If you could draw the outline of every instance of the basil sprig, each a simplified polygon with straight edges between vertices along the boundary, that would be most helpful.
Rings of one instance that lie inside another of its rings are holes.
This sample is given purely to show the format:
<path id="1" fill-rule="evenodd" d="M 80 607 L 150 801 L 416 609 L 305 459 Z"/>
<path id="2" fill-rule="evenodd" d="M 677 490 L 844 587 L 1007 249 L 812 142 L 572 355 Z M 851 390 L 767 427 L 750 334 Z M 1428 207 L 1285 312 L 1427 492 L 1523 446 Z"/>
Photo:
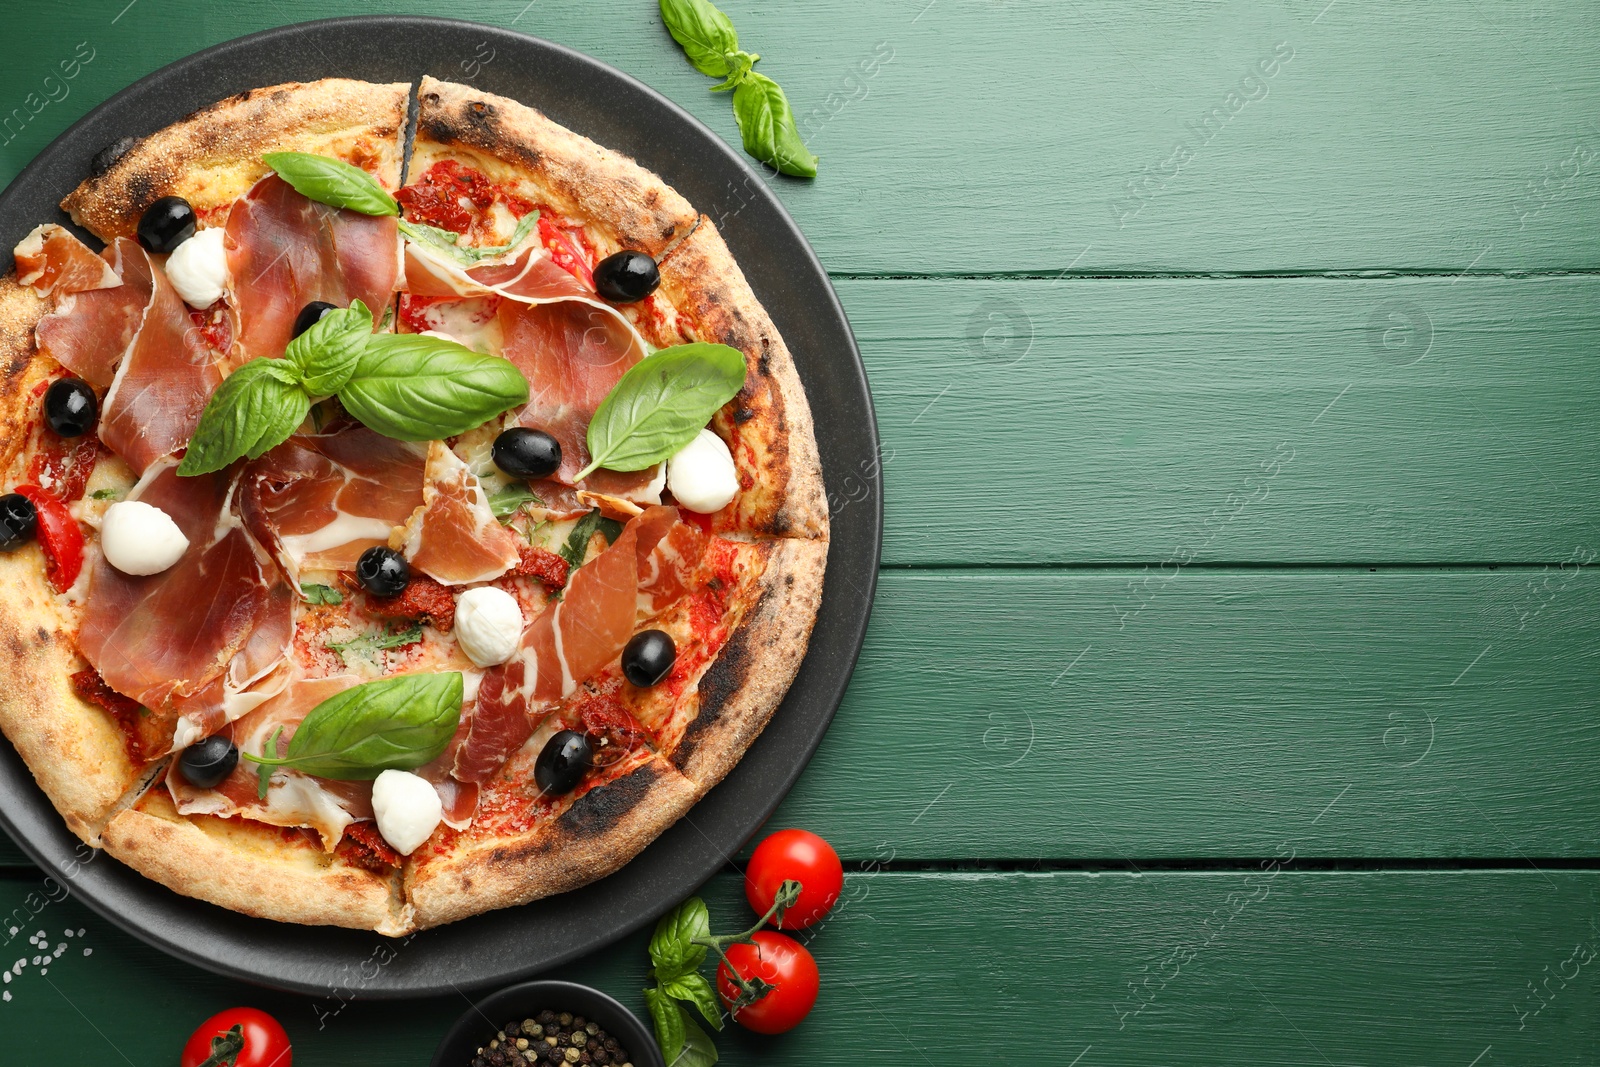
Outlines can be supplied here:
<path id="1" fill-rule="evenodd" d="M 818 158 L 805 147 L 785 94 L 775 81 L 751 69 L 760 56 L 739 49 L 737 33 L 727 16 L 707 0 L 658 0 L 664 23 L 693 66 L 705 75 L 725 79 L 711 91 L 734 90 L 733 108 L 747 153 L 785 174 L 813 179 L 817 174 Z"/>
<path id="2" fill-rule="evenodd" d="M 261 766 L 260 792 L 263 797 L 272 768 L 285 767 L 320 777 L 341 780 L 371 780 L 387 769 L 411 770 L 432 761 L 444 751 L 458 727 L 464 691 L 463 676 L 458 672 L 403 675 L 357 685 L 318 704 L 299 725 L 283 755 L 274 754 L 278 746 L 278 730 L 273 733 L 261 754 L 242 752 L 242 757 Z"/>
<path id="3" fill-rule="evenodd" d="M 400 205 L 368 172 L 345 162 L 326 156 L 300 152 L 277 152 L 263 155 L 262 160 L 299 193 L 314 201 L 372 216 L 396 216 L 400 214 Z"/>
<path id="4" fill-rule="evenodd" d="M 601 467 L 619 471 L 638 471 L 669 458 L 694 439 L 716 411 L 734 397 L 744 385 L 746 370 L 745 358 L 738 350 L 722 344 L 694 343 L 664 348 L 634 365 L 619 380 L 597 408 L 586 433 L 591 463 L 574 477 L 576 482 Z"/>
<path id="5" fill-rule="evenodd" d="M 206 405 L 177 473 L 186 477 L 214 472 L 241 458 L 253 459 L 287 439 L 305 420 L 315 398 L 335 394 L 348 412 L 376 432 L 402 440 L 437 440 L 465 432 L 528 398 L 528 386 L 520 371 L 505 359 L 476 353 L 453 341 L 419 335 L 373 334 L 373 316 L 358 299 L 349 308 L 331 310 L 287 346 L 284 358 L 253 359 L 225 379 Z"/>

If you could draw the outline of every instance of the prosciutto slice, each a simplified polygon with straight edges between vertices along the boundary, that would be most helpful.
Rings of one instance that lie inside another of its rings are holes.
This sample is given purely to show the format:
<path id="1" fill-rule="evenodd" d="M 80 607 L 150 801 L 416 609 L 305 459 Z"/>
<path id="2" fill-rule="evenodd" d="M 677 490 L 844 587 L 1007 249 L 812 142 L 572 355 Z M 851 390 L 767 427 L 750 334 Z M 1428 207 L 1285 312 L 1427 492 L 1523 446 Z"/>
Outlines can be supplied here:
<path id="1" fill-rule="evenodd" d="M 457 751 L 454 776 L 464 782 L 488 782 L 530 737 L 543 717 L 587 678 L 619 656 L 641 620 L 655 614 L 682 595 L 708 544 L 707 536 L 681 522 L 675 507 L 652 507 L 627 525 L 617 541 L 574 573 L 563 598 L 536 618 L 525 632 L 520 651 L 504 664 L 487 670 L 479 687 L 477 706 L 466 738 Z"/>
<path id="2" fill-rule="evenodd" d="M 69 231 L 57 224 L 42 224 L 29 233 L 13 250 L 18 283 L 32 286 L 39 295 L 48 296 L 58 291 L 64 294 L 109 288 L 121 285 L 121 279 L 110 263 L 95 253 Z"/>
<path id="3" fill-rule="evenodd" d="M 102 253 L 102 261 L 119 279 L 119 285 L 77 292 L 58 291 L 54 310 L 42 318 L 35 331 L 39 349 L 101 391 L 111 386 L 119 363 L 133 341 L 151 299 L 153 288 L 152 275 L 143 251 L 132 241 L 119 238 Z"/>
<path id="4" fill-rule="evenodd" d="M 175 463 L 162 463 L 147 474 L 129 495 L 166 511 L 191 542 L 188 551 L 171 569 L 150 576 L 130 576 L 98 558 L 92 572 L 78 645 L 81 652 L 113 690 L 174 721 L 175 745 L 181 747 L 245 712 L 274 689 L 278 665 L 285 659 L 292 636 L 295 599 L 271 562 L 228 512 L 232 486 L 226 472 L 191 478 L 178 478 Z"/>
<path id="5" fill-rule="evenodd" d="M 204 331 L 196 328 L 185 305 L 159 267 L 141 248 L 119 239 L 124 287 L 148 288 L 150 296 L 137 329 L 117 368 L 102 407 L 99 430 L 102 442 L 142 474 L 156 461 L 187 445 L 210 396 L 223 379 L 219 363 L 225 356 L 209 346 Z"/>
<path id="6" fill-rule="evenodd" d="M 364 215 L 311 201 L 275 175 L 268 175 L 232 206 L 226 225 L 226 244 L 233 302 L 240 316 L 239 342 L 246 356 L 280 357 L 291 338 L 294 320 L 306 303 L 319 299 L 343 307 L 360 298 L 379 318 L 389 302 L 398 277 L 400 248 L 396 218 Z"/>
<path id="7" fill-rule="evenodd" d="M 485 492 L 466 464 L 443 442 L 430 442 L 422 506 L 410 518 L 404 536 L 404 556 L 414 567 L 443 584 L 454 585 L 488 581 L 498 577 L 520 562 L 521 540 L 494 517 Z"/>
<path id="8" fill-rule="evenodd" d="M 298 586 L 302 571 L 352 571 L 362 551 L 381 544 L 423 504 L 424 452 L 418 444 L 393 440 L 360 425 L 349 425 L 332 433 L 295 436 L 249 464 L 244 473 L 239 494 L 240 515 L 255 538 L 270 550 L 292 582 Z"/>
<path id="9" fill-rule="evenodd" d="M 599 302 L 594 289 L 557 264 L 539 241 L 531 241 L 499 258 L 485 260 L 467 268 L 447 258 L 444 254 L 408 239 L 405 250 L 405 287 L 408 292 L 421 296 L 480 296 L 494 294 L 524 302 L 578 299 L 614 315 L 607 306 Z"/>

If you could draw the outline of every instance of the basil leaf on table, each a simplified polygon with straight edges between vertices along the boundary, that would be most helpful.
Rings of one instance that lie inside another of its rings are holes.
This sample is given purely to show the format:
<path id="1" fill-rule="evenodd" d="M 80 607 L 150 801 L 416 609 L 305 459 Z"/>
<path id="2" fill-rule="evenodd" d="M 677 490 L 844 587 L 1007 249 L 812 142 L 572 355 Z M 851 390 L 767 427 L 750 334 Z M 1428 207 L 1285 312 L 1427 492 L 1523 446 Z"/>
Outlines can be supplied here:
<path id="1" fill-rule="evenodd" d="M 661 983 L 661 990 L 668 995 L 693 1004 L 712 1027 L 718 1030 L 722 1029 L 720 1004 L 716 992 L 703 974 L 696 970 Z"/>
<path id="2" fill-rule="evenodd" d="M 373 330 L 373 315 L 359 298 L 347 308 L 329 310 L 306 331 L 289 342 L 284 357 L 299 369 L 304 389 L 312 396 L 323 397 L 334 395 L 348 382 Z"/>
<path id="3" fill-rule="evenodd" d="M 196 476 L 220 470 L 241 457 L 253 459 L 286 440 L 305 419 L 310 409 L 310 397 L 299 383 L 299 370 L 287 360 L 259 358 L 246 363 L 221 383 L 206 405 L 177 472 L 181 476 Z"/>
<path id="4" fill-rule="evenodd" d="M 707 955 L 707 947 L 691 943 L 696 938 L 710 936 L 709 910 L 701 898 L 690 897 L 659 920 L 650 941 L 648 950 L 658 981 L 664 982 L 698 970 Z"/>
<path id="5" fill-rule="evenodd" d="M 683 50 L 693 66 L 702 73 L 714 77 L 725 77 L 731 70 L 727 54 L 738 50 L 737 33 L 728 17 L 707 0 L 659 0 L 661 15 L 668 31 Z"/>
<path id="6" fill-rule="evenodd" d="M 703 1031 L 680 1005 L 680 1014 L 684 1027 L 684 1045 L 679 1054 L 670 1062 L 669 1067 L 712 1067 L 718 1062 L 719 1056 L 711 1037 Z"/>
<path id="7" fill-rule="evenodd" d="M 801 138 L 784 91 L 777 83 L 759 72 L 750 71 L 734 90 L 733 105 L 745 148 L 749 154 L 786 174 L 801 177 L 816 177 L 818 157 L 811 153 Z"/>
<path id="8" fill-rule="evenodd" d="M 520 247 L 537 227 L 540 212 L 532 209 L 520 219 L 509 241 L 505 245 L 478 247 L 463 246 L 458 243 L 461 235 L 446 229 L 403 219 L 399 222 L 400 231 L 412 240 L 446 256 L 463 268 L 472 266 L 485 259 L 505 254 Z"/>
<path id="9" fill-rule="evenodd" d="M 348 163 L 322 155 L 298 152 L 277 152 L 263 155 L 262 160 L 299 193 L 314 201 L 372 216 L 395 216 L 400 214 L 399 204 L 369 173 Z"/>
<path id="10" fill-rule="evenodd" d="M 342 780 L 370 780 L 386 769 L 413 769 L 432 761 L 444 751 L 457 729 L 463 697 L 463 676 L 458 672 L 401 675 L 357 685 L 318 704 L 300 724 L 282 756 L 241 753 L 246 759 L 268 767 L 285 766 L 316 776 Z"/>
<path id="11" fill-rule="evenodd" d="M 746 373 L 745 357 L 736 349 L 721 344 L 693 343 L 662 349 L 634 365 L 619 380 L 597 408 L 586 433 L 591 463 L 574 477 L 576 482 L 601 467 L 619 471 L 638 471 L 669 458 L 692 440 L 718 410 L 736 395 L 743 386 Z"/>
<path id="12" fill-rule="evenodd" d="M 349 413 L 369 428 L 391 438 L 409 441 L 439 440 L 471 430 L 496 415 L 528 400 L 528 384 L 520 371 L 504 358 L 479 354 L 455 342 L 422 335 L 389 334 L 370 337 L 349 381 L 339 390 L 339 399 Z"/>
<path id="13" fill-rule="evenodd" d="M 667 1063 L 674 1064 L 685 1043 L 685 1016 L 675 1000 L 658 989 L 648 987 L 643 993 L 653 1024 L 657 1042 Z"/>

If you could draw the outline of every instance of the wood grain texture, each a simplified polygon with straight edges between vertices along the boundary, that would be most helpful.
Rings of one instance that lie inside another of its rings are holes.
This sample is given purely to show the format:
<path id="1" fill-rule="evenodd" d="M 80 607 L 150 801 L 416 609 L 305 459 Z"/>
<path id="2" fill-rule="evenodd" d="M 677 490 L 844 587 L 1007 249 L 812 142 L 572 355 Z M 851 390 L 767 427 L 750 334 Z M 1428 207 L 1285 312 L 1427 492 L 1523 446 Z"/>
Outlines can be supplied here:
<path id="1" fill-rule="evenodd" d="M 1542 570 L 1157 570 L 884 572 L 868 639 L 844 703 L 817 754 L 772 823 L 812 828 L 852 859 L 892 853 L 907 859 L 1260 857 L 1287 839 L 1304 855 L 1331 857 L 1600 856 L 1600 698 L 1593 665 L 1600 650 L 1600 566 Z"/>
<path id="2" fill-rule="evenodd" d="M 1546 277 L 1535 279 L 918 281 L 855 280 L 839 286 L 871 377 L 885 453 L 886 564 L 1157 562 L 1179 555 L 1203 562 L 1560 562 L 1580 546 L 1600 551 L 1600 278 Z M 836 473 L 830 488 L 836 509 L 860 494 L 860 483 Z"/>
<path id="3" fill-rule="evenodd" d="M 1600 72 L 1589 60 L 1600 33 L 1600 10 L 1581 0 L 1526 6 L 1451 2 L 1401 6 L 1370 0 L 1266 6 L 1243 1 L 1177 6 L 1153 0 L 1113 5 L 1064 4 L 1048 0 L 777 4 L 726 0 L 745 46 L 765 56 L 760 69 L 783 84 L 823 166 L 817 182 L 778 181 L 780 193 L 832 271 L 882 273 L 1102 270 L 1248 271 L 1398 268 L 1455 271 L 1599 267 L 1600 161 Z M 8 177 L 88 106 L 166 62 L 246 32 L 288 22 L 372 11 L 357 0 L 304 0 L 204 5 L 94 0 L 46 0 L 12 11 L 7 29 L 28 48 L 0 74 L 0 113 L 23 107 L 30 120 L 0 151 L 0 177 Z M 733 144 L 738 138 L 728 103 L 673 48 L 649 3 L 600 19 L 585 0 L 485 0 L 458 14 L 544 36 L 611 62 L 674 98 Z M 98 55 L 56 103 L 43 79 L 85 39 Z M 397 0 L 384 11 L 440 14 L 430 0 Z M 876 54 L 892 57 L 865 78 L 861 64 Z"/>
<path id="4" fill-rule="evenodd" d="M 1216 874 L 851 874 L 838 910 L 809 941 L 825 979 L 817 1010 L 797 1031 L 775 1039 L 728 1030 L 716 1038 L 726 1064 L 946 1063 L 973 1055 L 995 1064 L 1174 1065 L 1438 1063 L 1466 1066 L 1490 1047 L 1484 1062 L 1588 1067 L 1600 1048 L 1600 1015 L 1592 1010 L 1600 975 L 1600 938 L 1591 921 L 1600 905 L 1600 875 L 1593 872 L 1296 872 L 1292 863 L 1278 870 Z M 68 900 L 47 905 L 4 946 L 29 962 L 4 987 L 12 999 L 0 1004 L 9 1062 L 170 1063 L 188 1031 L 216 1010 L 243 1002 L 274 1012 L 290 1032 L 297 1067 L 421 1063 L 467 1002 L 464 996 L 387 1005 L 285 996 L 226 981 L 160 956 Z M 638 934 L 604 955 L 554 973 L 597 985 L 641 1012 L 647 940 Z M 716 930 L 742 924 L 748 917 L 737 877 L 721 875 L 706 888 Z M 0 913 L 11 912 L 45 887 L 30 880 L 2 880 Z M 43 970 L 26 938 L 39 929 L 65 950 Z M 80 1057 L 60 1059 L 64 1040 Z"/>

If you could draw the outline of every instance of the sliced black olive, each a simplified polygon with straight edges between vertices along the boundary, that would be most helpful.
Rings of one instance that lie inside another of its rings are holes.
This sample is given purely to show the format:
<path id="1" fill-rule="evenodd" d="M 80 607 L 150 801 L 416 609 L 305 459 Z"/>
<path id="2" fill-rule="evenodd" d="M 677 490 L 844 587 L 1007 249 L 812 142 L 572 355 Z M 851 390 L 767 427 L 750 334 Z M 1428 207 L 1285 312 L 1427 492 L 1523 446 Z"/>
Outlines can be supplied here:
<path id="1" fill-rule="evenodd" d="M 595 288 L 600 295 L 613 302 L 628 303 L 641 301 L 655 291 L 660 282 L 660 273 L 656 261 L 647 254 L 637 251 L 622 251 L 602 259 L 593 270 Z"/>
<path id="2" fill-rule="evenodd" d="M 545 794 L 558 795 L 568 793 L 578 785 L 584 774 L 593 767 L 593 748 L 584 734 L 569 729 L 554 734 L 544 747 L 536 761 L 534 772 L 536 784 Z"/>
<path id="3" fill-rule="evenodd" d="M 11 550 L 32 539 L 35 535 L 37 524 L 37 509 L 31 501 L 16 492 L 0 496 L 0 549 Z"/>
<path id="4" fill-rule="evenodd" d="M 509 475 L 525 478 L 543 478 L 552 474 L 561 466 L 562 452 L 559 442 L 551 435 L 543 431 L 522 427 L 516 427 L 503 432 L 496 437 L 493 446 L 493 459 L 496 466 Z"/>
<path id="5" fill-rule="evenodd" d="M 323 301 L 312 301 L 304 306 L 298 314 L 294 323 L 292 336 L 297 337 L 303 333 L 322 318 L 328 311 L 337 310 L 337 305 Z"/>
<path id="6" fill-rule="evenodd" d="M 137 228 L 138 241 L 147 251 L 160 254 L 170 253 L 195 233 L 197 225 L 196 216 L 190 203 L 181 197 L 167 196 L 157 200 L 144 211 Z"/>
<path id="7" fill-rule="evenodd" d="M 101 177 L 138 143 L 138 139 L 131 136 L 125 136 L 104 147 L 92 158 L 90 165 L 90 177 Z"/>
<path id="8" fill-rule="evenodd" d="M 46 392 L 44 400 L 44 418 L 50 429 L 61 437 L 78 437 L 89 431 L 95 424 L 99 402 L 89 385 L 81 379 L 68 377 L 53 382 Z"/>
<path id="9" fill-rule="evenodd" d="M 357 579 L 366 590 L 375 596 L 385 598 L 396 596 L 404 590 L 410 578 L 409 564 L 399 552 L 383 546 L 376 546 L 366 550 L 358 559 L 356 570 Z"/>
<path id="10" fill-rule="evenodd" d="M 213 789 L 226 778 L 238 763 L 239 755 L 237 747 L 228 739 L 220 735 L 212 735 L 183 750 L 178 759 L 178 766 L 184 778 L 198 789 Z"/>
<path id="11" fill-rule="evenodd" d="M 662 680 L 672 668 L 676 657 L 675 643 L 671 637 L 661 630 L 651 629 L 636 634 L 625 646 L 621 659 L 622 670 L 627 680 L 636 686 L 645 687 L 653 686 Z"/>

